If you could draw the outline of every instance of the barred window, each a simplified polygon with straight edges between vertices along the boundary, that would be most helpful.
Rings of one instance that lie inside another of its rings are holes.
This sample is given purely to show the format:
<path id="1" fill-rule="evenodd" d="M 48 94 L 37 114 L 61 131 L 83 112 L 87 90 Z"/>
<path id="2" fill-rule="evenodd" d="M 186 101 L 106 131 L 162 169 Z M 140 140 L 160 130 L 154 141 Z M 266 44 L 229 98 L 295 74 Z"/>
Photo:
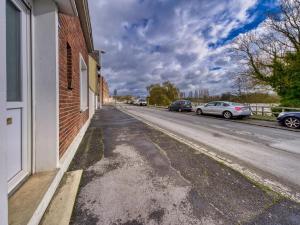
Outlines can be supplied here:
<path id="1" fill-rule="evenodd" d="M 72 64 L 72 51 L 71 47 L 68 42 L 67 45 L 67 81 L 68 89 L 71 90 L 73 89 L 73 81 Z"/>

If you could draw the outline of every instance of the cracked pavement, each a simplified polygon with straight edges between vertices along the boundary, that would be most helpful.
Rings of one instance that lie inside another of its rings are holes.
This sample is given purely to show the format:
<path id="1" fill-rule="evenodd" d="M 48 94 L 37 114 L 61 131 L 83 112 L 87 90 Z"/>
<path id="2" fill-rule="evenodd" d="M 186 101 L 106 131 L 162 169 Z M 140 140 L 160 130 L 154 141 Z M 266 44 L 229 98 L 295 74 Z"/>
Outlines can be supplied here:
<path id="1" fill-rule="evenodd" d="M 193 224 L 198 225 L 223 224 L 227 225 L 240 224 L 254 225 L 277 224 L 300 225 L 300 205 L 284 198 L 266 188 L 252 182 L 240 174 L 193 149 L 148 126 L 111 106 L 105 106 L 102 110 L 97 111 L 72 163 L 69 170 L 82 169 L 84 170 L 80 187 L 72 217 L 71 224 L 139 225 L 154 225 L 158 224 L 171 225 L 186 225 Z"/>

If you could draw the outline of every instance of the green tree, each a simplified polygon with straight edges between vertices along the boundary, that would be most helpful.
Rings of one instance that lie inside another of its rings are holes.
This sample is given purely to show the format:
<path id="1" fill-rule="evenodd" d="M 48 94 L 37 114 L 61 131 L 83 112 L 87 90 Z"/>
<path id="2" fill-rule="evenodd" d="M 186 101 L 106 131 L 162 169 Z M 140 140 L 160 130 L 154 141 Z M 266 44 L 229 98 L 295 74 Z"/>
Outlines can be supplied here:
<path id="1" fill-rule="evenodd" d="M 178 99 L 179 94 L 179 90 L 178 89 L 175 85 L 168 81 L 167 81 L 162 84 L 153 84 L 147 87 L 147 91 L 149 92 L 149 104 L 152 105 L 166 106 L 170 104 L 173 101 L 177 99 Z"/>
<path id="2" fill-rule="evenodd" d="M 300 0 L 282 0 L 280 14 L 278 15 L 270 15 L 264 26 L 266 32 L 262 34 L 252 33 L 243 35 L 243 36 L 237 39 L 236 49 L 247 62 L 247 74 L 262 84 L 271 86 L 277 93 L 280 97 L 282 106 L 300 107 Z"/>

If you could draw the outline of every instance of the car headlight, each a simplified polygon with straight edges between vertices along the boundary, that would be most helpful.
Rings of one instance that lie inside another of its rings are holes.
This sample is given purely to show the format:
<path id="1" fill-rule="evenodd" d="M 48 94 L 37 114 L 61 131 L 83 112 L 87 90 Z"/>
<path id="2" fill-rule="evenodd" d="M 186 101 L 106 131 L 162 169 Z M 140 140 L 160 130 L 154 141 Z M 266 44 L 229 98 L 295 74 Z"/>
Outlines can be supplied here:
<path id="1" fill-rule="evenodd" d="M 279 117 L 283 116 L 285 113 L 286 112 L 282 112 L 277 116 Z"/>

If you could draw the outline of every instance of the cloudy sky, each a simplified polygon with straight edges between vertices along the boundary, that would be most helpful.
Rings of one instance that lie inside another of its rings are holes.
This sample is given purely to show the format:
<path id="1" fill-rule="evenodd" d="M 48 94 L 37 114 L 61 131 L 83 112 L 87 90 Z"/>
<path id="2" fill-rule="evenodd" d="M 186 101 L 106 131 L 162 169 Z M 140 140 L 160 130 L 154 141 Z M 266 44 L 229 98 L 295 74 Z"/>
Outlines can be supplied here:
<path id="1" fill-rule="evenodd" d="M 230 42 L 238 35 L 257 28 L 265 18 L 266 12 L 276 10 L 278 0 L 89 0 L 89 5 L 92 23 L 95 49 L 102 49 L 107 52 L 103 57 L 103 74 L 108 81 L 112 93 L 115 88 L 119 94 L 129 94 L 143 96 L 147 95 L 146 86 L 168 80 L 176 84 L 181 90 L 185 92 L 208 88 L 211 94 L 218 94 L 230 90 L 232 86 L 232 80 L 228 77 L 241 66 L 234 57 L 234 53 L 230 49 Z"/>

